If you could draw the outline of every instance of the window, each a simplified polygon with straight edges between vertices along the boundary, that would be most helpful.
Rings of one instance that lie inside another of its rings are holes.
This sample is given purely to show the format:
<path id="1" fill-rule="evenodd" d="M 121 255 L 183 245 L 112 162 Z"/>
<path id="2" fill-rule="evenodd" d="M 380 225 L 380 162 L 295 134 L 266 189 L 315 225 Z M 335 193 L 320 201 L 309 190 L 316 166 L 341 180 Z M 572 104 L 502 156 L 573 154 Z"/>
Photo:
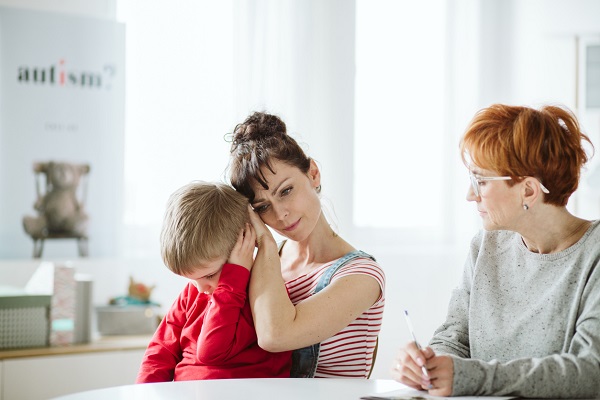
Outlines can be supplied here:
<path id="1" fill-rule="evenodd" d="M 145 254 L 149 248 L 157 250 L 159 232 L 168 196 L 179 187 L 193 180 L 225 180 L 224 171 L 228 161 L 229 144 L 224 139 L 224 135 L 231 127 L 233 104 L 233 1 L 203 2 L 185 1 L 174 6 L 167 2 L 142 2 L 119 0 L 116 18 L 126 24 L 126 60 L 127 70 L 126 89 L 125 192 L 124 218 L 126 230 L 124 248 L 126 255 Z"/>
<path id="2" fill-rule="evenodd" d="M 438 229 L 442 223 L 443 203 L 444 156 L 443 152 L 445 83 L 445 19 L 444 0 L 430 0 L 415 2 L 403 2 L 392 0 L 356 1 L 356 72 L 355 131 L 354 224 L 360 228 L 378 228 L 411 229 L 417 228 Z"/>

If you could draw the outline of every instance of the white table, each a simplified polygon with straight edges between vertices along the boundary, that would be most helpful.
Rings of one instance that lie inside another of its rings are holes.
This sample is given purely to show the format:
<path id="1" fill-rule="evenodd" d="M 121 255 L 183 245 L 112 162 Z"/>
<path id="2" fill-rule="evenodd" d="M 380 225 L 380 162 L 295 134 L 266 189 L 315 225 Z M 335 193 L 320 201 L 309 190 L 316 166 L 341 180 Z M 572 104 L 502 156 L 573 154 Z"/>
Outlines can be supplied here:
<path id="1" fill-rule="evenodd" d="M 115 400 L 124 399 L 155 400 L 159 399 L 214 400 L 358 400 L 361 396 L 380 392 L 384 392 L 404 388 L 403 384 L 390 380 L 338 379 L 318 379 L 281 378 L 277 379 L 230 379 L 216 380 L 186 381 L 120 386 L 83 392 L 55 398 L 55 400 Z"/>

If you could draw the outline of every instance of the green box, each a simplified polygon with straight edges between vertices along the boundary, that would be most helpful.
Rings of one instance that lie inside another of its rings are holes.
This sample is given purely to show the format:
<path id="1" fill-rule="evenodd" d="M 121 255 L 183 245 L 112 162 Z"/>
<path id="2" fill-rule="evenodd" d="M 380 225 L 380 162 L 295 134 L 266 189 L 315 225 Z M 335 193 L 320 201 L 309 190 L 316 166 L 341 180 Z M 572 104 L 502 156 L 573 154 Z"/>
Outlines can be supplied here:
<path id="1" fill-rule="evenodd" d="M 44 347 L 49 345 L 50 317 L 51 295 L 33 295 L 25 293 L 22 289 L 4 286 L 0 286 L 0 349 L 11 349 L 33 347 Z"/>

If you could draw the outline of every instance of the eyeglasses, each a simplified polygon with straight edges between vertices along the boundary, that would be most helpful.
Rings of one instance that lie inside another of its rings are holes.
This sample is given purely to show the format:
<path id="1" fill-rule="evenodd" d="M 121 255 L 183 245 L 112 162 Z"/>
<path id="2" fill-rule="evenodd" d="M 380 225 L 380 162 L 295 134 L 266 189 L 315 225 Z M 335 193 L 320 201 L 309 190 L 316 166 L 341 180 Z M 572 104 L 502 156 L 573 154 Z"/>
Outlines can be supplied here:
<path id="1" fill-rule="evenodd" d="M 480 182 L 491 181 L 499 181 L 510 180 L 513 178 L 509 176 L 489 177 L 485 177 L 474 174 L 470 169 L 469 174 L 471 185 L 473 189 L 474 193 L 479 198 L 481 195 L 479 188 Z M 538 180 L 540 187 L 543 193 L 550 194 L 549 190 Z"/>

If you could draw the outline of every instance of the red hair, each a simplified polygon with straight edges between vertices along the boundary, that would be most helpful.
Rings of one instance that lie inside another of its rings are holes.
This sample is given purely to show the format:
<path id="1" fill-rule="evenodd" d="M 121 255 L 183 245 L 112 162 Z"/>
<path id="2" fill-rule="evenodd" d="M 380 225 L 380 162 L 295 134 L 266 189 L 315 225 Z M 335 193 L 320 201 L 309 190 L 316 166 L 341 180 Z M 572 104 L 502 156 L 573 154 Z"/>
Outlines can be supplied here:
<path id="1" fill-rule="evenodd" d="M 577 189 L 582 166 L 589 160 L 583 145 L 584 140 L 593 148 L 591 141 L 581 130 L 576 117 L 569 109 L 553 106 L 545 106 L 538 110 L 527 107 L 495 104 L 487 108 L 480 110 L 474 117 L 463 136 L 460 143 L 461 156 L 465 165 L 473 164 L 481 168 L 497 172 L 499 175 L 510 176 L 514 179 L 505 183 L 512 186 L 527 176 L 537 177 L 550 192 L 544 195 L 544 202 L 558 206 L 565 206 L 572 193 Z"/>

